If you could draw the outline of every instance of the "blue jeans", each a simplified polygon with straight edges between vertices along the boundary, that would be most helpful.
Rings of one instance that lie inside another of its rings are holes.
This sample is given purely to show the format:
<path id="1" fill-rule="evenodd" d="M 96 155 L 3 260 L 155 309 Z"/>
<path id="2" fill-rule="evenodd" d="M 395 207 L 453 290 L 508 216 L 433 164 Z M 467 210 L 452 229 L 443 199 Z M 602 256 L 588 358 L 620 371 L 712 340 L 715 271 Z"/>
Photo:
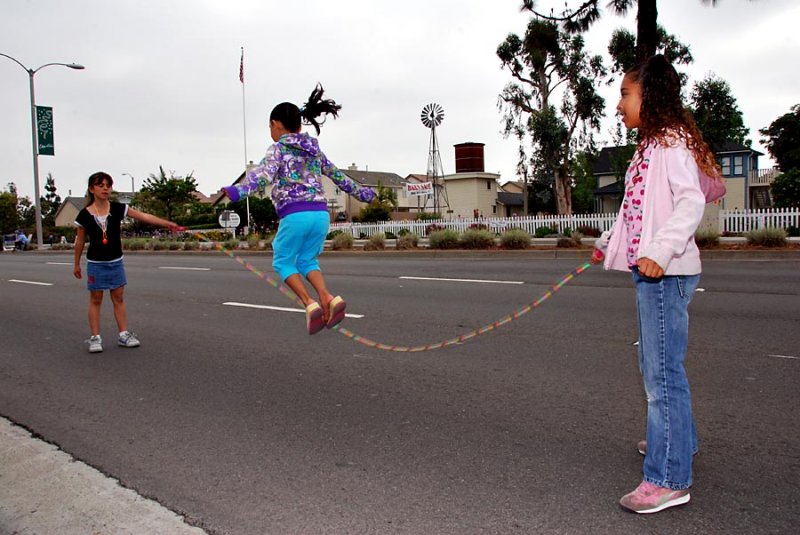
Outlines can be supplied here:
<path id="1" fill-rule="evenodd" d="M 663 276 L 660 280 L 641 276 L 637 269 L 633 268 L 633 278 L 636 289 L 639 332 L 639 360 L 647 401 L 646 453 L 643 470 L 644 480 L 661 487 L 677 490 L 689 488 L 692 483 L 692 457 L 698 446 L 696 430 L 692 412 L 690 390 L 684 366 L 688 343 L 688 308 L 700 280 L 700 275 Z"/>
<path id="2" fill-rule="evenodd" d="M 309 272 L 320 270 L 317 258 L 324 248 L 324 243 L 329 227 L 330 218 L 327 211 L 304 211 L 290 214 L 281 219 L 277 235 L 273 241 L 273 267 L 283 280 L 294 274 L 300 273 L 304 278 Z"/>

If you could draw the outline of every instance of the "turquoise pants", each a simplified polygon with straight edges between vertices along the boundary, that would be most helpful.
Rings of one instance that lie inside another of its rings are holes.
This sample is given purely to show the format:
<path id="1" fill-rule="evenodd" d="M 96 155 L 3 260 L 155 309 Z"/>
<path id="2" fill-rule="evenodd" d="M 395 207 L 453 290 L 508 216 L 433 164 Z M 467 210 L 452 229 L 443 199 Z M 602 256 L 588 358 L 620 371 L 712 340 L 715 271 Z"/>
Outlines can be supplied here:
<path id="1" fill-rule="evenodd" d="M 323 251 L 324 243 L 329 227 L 329 215 L 327 211 L 305 211 L 290 214 L 281 219 L 278 232 L 273 242 L 273 268 L 284 281 L 293 274 L 301 274 L 304 278 L 309 272 L 320 269 L 317 257 Z"/>

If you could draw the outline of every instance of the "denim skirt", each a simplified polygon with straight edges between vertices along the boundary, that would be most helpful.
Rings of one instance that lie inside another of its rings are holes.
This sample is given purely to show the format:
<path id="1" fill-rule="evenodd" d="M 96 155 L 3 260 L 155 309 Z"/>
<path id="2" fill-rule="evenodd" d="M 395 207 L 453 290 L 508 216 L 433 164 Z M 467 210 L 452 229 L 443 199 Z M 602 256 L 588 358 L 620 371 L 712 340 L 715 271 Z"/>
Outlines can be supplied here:
<path id="1" fill-rule="evenodd" d="M 112 262 L 87 262 L 87 286 L 88 290 L 93 291 L 114 290 L 127 284 L 123 261 L 121 258 Z"/>

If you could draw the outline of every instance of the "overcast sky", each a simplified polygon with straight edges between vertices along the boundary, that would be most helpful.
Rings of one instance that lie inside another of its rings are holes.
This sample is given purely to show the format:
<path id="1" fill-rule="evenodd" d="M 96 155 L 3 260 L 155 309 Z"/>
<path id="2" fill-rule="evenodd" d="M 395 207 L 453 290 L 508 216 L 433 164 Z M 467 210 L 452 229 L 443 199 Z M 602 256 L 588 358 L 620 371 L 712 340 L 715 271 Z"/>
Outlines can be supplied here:
<path id="1" fill-rule="evenodd" d="M 515 179 L 516 140 L 503 138 L 496 98 L 510 78 L 501 68 L 494 51 L 510 32 L 523 33 L 530 14 L 519 12 L 520 0 L 282 0 L 3 0 L 0 51 L 34 69 L 49 62 L 83 63 L 83 72 L 52 65 L 35 74 L 37 105 L 54 107 L 55 156 L 39 156 L 41 194 L 47 173 L 53 173 L 60 196 L 84 195 L 89 174 L 102 169 L 116 178 L 115 190 L 130 191 L 132 174 L 136 189 L 161 166 L 182 176 L 192 172 L 202 192 L 209 195 L 235 179 L 245 166 L 242 89 L 238 76 L 241 46 L 245 48 L 246 159 L 259 161 L 269 142 L 266 120 L 273 105 L 286 100 L 302 104 L 318 80 L 343 107 L 339 119 L 323 126 L 320 146 L 337 166 L 406 174 L 427 172 L 429 131 L 420 123 L 420 110 L 431 101 L 442 105 L 446 118 L 437 130 L 445 174 L 454 172 L 453 144 L 470 141 L 485 143 L 486 171 L 502 173 L 501 181 Z M 714 9 L 696 0 L 661 0 L 658 22 L 691 48 L 696 63 L 686 69 L 692 82 L 712 72 L 730 83 L 756 148 L 765 153 L 757 131 L 800 102 L 799 38 L 800 4 L 795 0 L 720 0 Z M 18 65 L 0 56 L 0 190 L 13 181 L 22 195 L 33 197 L 33 181 L 28 77 Z M 622 19 L 607 11 L 586 37 L 590 51 L 605 55 L 610 33 L 619 26 L 635 32 L 633 13 Z M 618 87 L 605 88 L 607 119 L 598 139 L 609 142 Z M 563 6 L 563 1 L 540 0 L 540 7 Z M 761 167 L 773 164 L 766 155 Z"/>

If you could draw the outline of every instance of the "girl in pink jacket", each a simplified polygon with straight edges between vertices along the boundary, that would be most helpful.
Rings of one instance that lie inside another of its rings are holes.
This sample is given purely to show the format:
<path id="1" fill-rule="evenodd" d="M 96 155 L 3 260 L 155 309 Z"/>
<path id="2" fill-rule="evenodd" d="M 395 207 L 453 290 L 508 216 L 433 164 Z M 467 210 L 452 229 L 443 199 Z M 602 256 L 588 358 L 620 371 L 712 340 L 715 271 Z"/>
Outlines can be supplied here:
<path id="1" fill-rule="evenodd" d="M 639 363 L 647 399 L 647 418 L 646 439 L 638 443 L 638 450 L 644 454 L 643 479 L 639 487 L 619 500 L 623 508 L 638 513 L 652 513 L 689 502 L 692 479 L 692 458 L 698 447 L 689 386 L 684 364 L 688 341 L 688 308 L 700 279 L 701 261 L 693 236 L 703 216 L 706 199 L 700 181 L 721 180 L 716 160 L 681 100 L 681 83 L 678 74 L 663 56 L 657 55 L 627 72 L 621 84 L 621 96 L 617 109 L 626 127 L 638 129 L 639 144 L 625 176 L 625 195 L 615 225 L 598 240 L 592 262 L 603 262 L 606 269 L 631 271 L 636 290 L 639 332 Z"/>

